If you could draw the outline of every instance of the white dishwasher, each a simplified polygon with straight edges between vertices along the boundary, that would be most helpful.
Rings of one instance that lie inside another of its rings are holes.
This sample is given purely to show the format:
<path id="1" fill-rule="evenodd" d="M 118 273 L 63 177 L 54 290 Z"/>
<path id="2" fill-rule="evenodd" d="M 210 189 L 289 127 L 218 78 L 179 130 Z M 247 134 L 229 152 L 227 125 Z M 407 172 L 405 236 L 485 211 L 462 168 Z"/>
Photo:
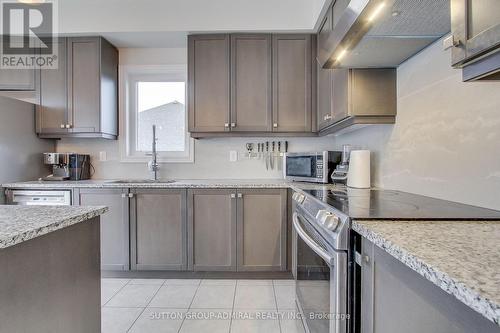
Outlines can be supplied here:
<path id="1" fill-rule="evenodd" d="M 71 190 L 7 190 L 6 192 L 7 204 L 14 205 L 56 205 L 58 206 L 71 205 Z"/>

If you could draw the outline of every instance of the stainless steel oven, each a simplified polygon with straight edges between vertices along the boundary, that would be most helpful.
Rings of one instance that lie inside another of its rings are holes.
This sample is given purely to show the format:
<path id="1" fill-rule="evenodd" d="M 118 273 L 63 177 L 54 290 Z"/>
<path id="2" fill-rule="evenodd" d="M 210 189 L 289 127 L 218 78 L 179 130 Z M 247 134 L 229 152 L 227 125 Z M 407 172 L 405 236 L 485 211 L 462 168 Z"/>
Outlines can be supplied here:
<path id="1" fill-rule="evenodd" d="M 302 315 L 304 325 L 307 332 L 316 333 L 347 333 L 349 321 L 348 290 L 348 251 L 335 249 L 335 245 L 338 240 L 331 241 L 328 236 L 328 230 L 330 231 L 344 228 L 344 221 L 324 209 L 317 210 L 317 214 L 310 214 L 306 209 L 296 202 L 294 206 L 293 219 L 293 272 L 296 282 L 296 298 L 298 307 Z M 295 201 L 301 201 L 301 193 L 294 196 Z"/>
<path id="2" fill-rule="evenodd" d="M 284 178 L 290 181 L 302 181 L 320 183 L 329 183 L 331 175 L 337 165 L 341 159 L 341 152 L 329 151 L 323 151 L 319 152 L 299 153 L 286 153 L 284 157 L 284 167 L 283 165 Z"/>

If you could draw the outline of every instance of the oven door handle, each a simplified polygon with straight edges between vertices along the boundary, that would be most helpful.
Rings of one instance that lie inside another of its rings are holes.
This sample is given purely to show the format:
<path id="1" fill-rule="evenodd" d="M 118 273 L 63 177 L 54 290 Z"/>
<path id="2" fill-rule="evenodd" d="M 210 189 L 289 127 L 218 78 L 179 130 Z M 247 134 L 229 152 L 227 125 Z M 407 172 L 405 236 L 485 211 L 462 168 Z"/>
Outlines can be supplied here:
<path id="1" fill-rule="evenodd" d="M 335 261 L 335 258 L 329 254 L 310 237 L 306 232 L 300 225 L 299 218 L 297 213 L 293 213 L 293 222 L 294 228 L 302 240 L 317 254 L 330 265 L 333 265 Z"/>

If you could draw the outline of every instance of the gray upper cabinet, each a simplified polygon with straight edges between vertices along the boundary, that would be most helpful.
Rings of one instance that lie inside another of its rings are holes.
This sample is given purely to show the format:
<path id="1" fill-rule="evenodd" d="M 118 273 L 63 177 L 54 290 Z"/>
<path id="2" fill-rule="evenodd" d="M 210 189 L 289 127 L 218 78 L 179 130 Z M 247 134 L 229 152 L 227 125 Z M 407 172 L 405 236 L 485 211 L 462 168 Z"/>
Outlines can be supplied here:
<path id="1" fill-rule="evenodd" d="M 82 137 L 115 139 L 118 134 L 118 52 L 111 44 L 101 37 L 76 37 L 59 39 L 59 51 L 60 61 L 58 70 L 43 70 L 41 74 L 41 102 L 37 109 L 37 132 L 42 138 Z"/>
<path id="2" fill-rule="evenodd" d="M 483 78 L 500 80 L 500 53 L 496 51 L 500 50 L 500 2 L 497 0 L 483 0 L 479 1 L 467 0 L 451 0 L 451 27 L 454 46 L 452 49 L 452 66 L 461 67 L 465 66 L 463 75 L 464 81 L 479 79 Z"/>
<path id="3" fill-rule="evenodd" d="M 229 130 L 230 116 L 230 42 L 229 35 L 225 34 L 219 35 L 193 35 L 188 37 L 188 96 L 189 132 L 223 132 Z"/>
<path id="4" fill-rule="evenodd" d="M 317 61 L 317 113 L 318 131 L 332 124 L 332 70 L 328 69 L 323 69 Z M 317 52 L 318 56 L 323 53 L 327 52 L 325 43 L 326 37 L 327 39 L 332 28 L 332 23 L 333 19 L 332 14 L 332 7 L 330 7 L 319 30 L 317 37 Z"/>
<path id="5" fill-rule="evenodd" d="M 391 68 L 383 69 L 335 69 L 331 70 L 331 90 L 326 83 L 327 77 L 322 81 L 318 81 L 318 101 L 328 100 L 328 96 L 321 96 L 331 94 L 331 109 L 329 114 L 327 109 L 327 104 L 318 102 L 318 120 L 322 126 L 320 129 L 320 135 L 330 134 L 357 124 L 371 124 L 394 123 L 397 109 L 396 78 L 396 70 Z M 321 116 L 326 122 L 321 123 Z M 324 84 L 327 88 L 320 86 L 320 84 Z M 329 117 L 330 123 L 325 120 Z"/>
<path id="6" fill-rule="evenodd" d="M 312 112 L 313 106 L 312 96 L 313 64 L 313 47 L 312 34 L 217 34 L 215 35 L 192 35 L 188 37 L 188 101 L 189 129 L 192 137 L 205 137 L 226 135 L 237 136 L 247 136 L 264 134 L 277 136 L 281 133 L 308 133 L 313 136 L 316 125 L 312 126 L 313 116 Z"/>
<path id="7" fill-rule="evenodd" d="M 133 197 L 130 203 L 131 235 L 131 270 L 187 270 L 187 234 L 186 189 L 131 189 Z"/>
<path id="8" fill-rule="evenodd" d="M 452 20 L 452 33 L 455 40 L 458 44 L 452 51 L 452 59 L 453 65 L 463 63 L 494 48 L 500 46 L 500 2 L 496 0 L 483 0 L 479 1 L 467 0 L 451 0 Z"/>
<path id="9" fill-rule="evenodd" d="M 391 333 L 398 333 L 403 331 L 407 333 L 433 332 L 450 333 L 489 333 L 498 332 L 498 326 L 441 289 L 366 239 L 362 238 L 361 285 L 361 301 L 360 328 L 360 333 L 374 333 L 378 332 Z"/>
<path id="10" fill-rule="evenodd" d="M 236 271 L 236 190 L 208 189 L 198 189 L 196 190 L 188 190 L 188 235 L 189 245 L 188 268 L 197 271 Z"/>
<path id="11" fill-rule="evenodd" d="M 311 47 L 311 36 L 302 34 L 281 34 L 273 36 L 273 132 L 312 132 L 312 115 L 311 111 L 312 107 L 311 99 L 312 91 L 311 78 L 312 74 Z"/>
<path id="12" fill-rule="evenodd" d="M 271 35 L 262 34 L 254 35 L 231 35 L 231 121 L 230 123 L 231 131 L 254 132 L 265 132 L 271 130 L 272 105 L 271 60 Z"/>
<path id="13" fill-rule="evenodd" d="M 60 133 L 67 134 L 69 130 L 66 128 L 66 124 L 69 124 L 68 107 L 67 70 L 67 56 L 66 52 L 67 48 L 67 38 L 59 38 L 54 46 L 58 48 L 58 69 L 47 69 L 41 70 L 41 85 L 43 92 L 40 97 L 40 104 L 36 106 L 36 129 L 38 134 L 51 134 Z"/>
<path id="14" fill-rule="evenodd" d="M 286 233 L 287 211 L 287 191 L 280 189 L 251 189 L 247 190 L 238 190 L 237 213 L 237 271 L 275 271 L 286 270 Z"/>
<path id="15" fill-rule="evenodd" d="M 118 271 L 129 270 L 129 208 L 128 189 L 79 189 L 79 205 L 94 206 L 103 205 L 108 207 L 109 211 L 105 214 L 101 216 L 101 221 L 100 225 L 101 231 L 101 266 L 102 270 L 107 270 Z"/>

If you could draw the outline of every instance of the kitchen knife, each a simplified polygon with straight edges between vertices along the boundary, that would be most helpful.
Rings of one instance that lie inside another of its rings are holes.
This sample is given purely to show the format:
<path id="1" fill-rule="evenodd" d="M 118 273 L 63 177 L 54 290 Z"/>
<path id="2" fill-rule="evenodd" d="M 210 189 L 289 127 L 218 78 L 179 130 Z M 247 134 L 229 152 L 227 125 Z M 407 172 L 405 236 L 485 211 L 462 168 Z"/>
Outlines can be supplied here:
<path id="1" fill-rule="evenodd" d="M 266 142 L 266 151 L 265 156 L 266 170 L 270 169 L 269 168 L 269 159 L 268 161 L 269 153 L 269 142 Z"/>
<path id="2" fill-rule="evenodd" d="M 272 145 L 272 152 L 270 156 L 270 167 L 273 171 L 274 170 L 274 166 L 275 150 L 275 143 L 273 140 Z"/>
<path id="3" fill-rule="evenodd" d="M 280 170 L 282 169 L 282 165 L 281 148 L 281 141 L 278 141 L 278 165 L 277 169 Z"/>

